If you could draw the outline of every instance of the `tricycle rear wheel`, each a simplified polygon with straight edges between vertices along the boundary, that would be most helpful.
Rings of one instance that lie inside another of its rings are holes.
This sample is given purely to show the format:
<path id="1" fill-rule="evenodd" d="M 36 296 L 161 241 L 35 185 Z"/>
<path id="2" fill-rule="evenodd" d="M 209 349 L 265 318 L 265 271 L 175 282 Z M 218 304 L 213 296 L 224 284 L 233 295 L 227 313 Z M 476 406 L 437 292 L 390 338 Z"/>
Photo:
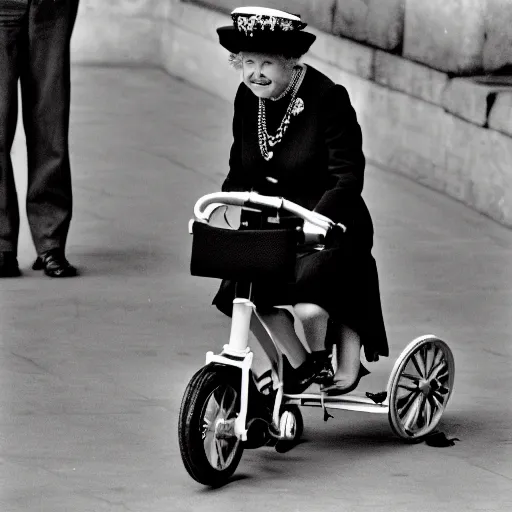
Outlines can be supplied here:
<path id="1" fill-rule="evenodd" d="M 427 335 L 412 341 L 401 354 L 394 367 L 390 377 L 389 394 L 389 419 L 392 430 L 400 437 L 409 442 L 419 442 L 435 429 L 441 418 L 452 392 L 454 383 L 455 369 L 453 354 L 445 342 L 433 335 Z"/>

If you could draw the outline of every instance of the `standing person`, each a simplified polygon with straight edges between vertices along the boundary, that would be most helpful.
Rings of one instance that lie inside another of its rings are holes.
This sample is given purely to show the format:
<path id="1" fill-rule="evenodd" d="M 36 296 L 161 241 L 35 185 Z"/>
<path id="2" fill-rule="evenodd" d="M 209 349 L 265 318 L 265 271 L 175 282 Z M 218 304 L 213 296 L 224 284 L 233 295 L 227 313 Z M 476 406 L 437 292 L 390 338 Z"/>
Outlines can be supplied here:
<path id="1" fill-rule="evenodd" d="M 22 113 L 27 145 L 28 172 L 26 206 L 29 227 L 38 256 L 32 268 L 43 271 L 49 277 L 69 277 L 77 275 L 77 269 L 66 260 L 65 248 L 72 212 L 72 195 L 68 140 L 70 105 L 70 41 L 80 0 L 0 0 L 0 277 L 15 277 L 21 275 L 18 265 L 17 256 L 20 216 L 10 154 L 16 129 L 18 114 L 17 83 L 21 84 Z"/>
<path id="2" fill-rule="evenodd" d="M 323 389 L 333 395 L 346 393 L 354 388 L 366 371 L 359 360 L 362 346 L 368 361 L 375 361 L 389 353 L 381 306 L 377 268 L 372 254 L 373 222 L 362 196 L 365 162 L 362 147 L 362 133 L 346 89 L 312 67 L 299 62 L 316 38 L 313 34 L 303 31 L 306 25 L 299 16 L 268 8 L 236 8 L 232 13 L 233 25 L 217 28 L 220 44 L 229 51 L 231 63 L 242 72 L 242 80 L 234 101 L 233 135 L 228 174 L 222 186 L 223 191 L 255 191 L 263 195 L 283 197 L 326 216 L 348 228 L 338 247 L 301 255 L 297 260 L 298 281 L 287 290 L 277 290 L 271 284 L 255 286 L 254 301 L 271 330 L 282 334 L 281 339 L 288 340 L 284 348 L 292 368 L 293 391 L 299 392 L 308 387 L 321 370 L 326 353 L 327 330 L 338 349 L 337 368 L 333 378 Z M 278 304 L 292 304 L 298 317 L 302 320 L 307 341 L 313 354 L 306 351 L 298 338 L 293 339 L 285 334 L 293 331 L 293 320 L 287 312 L 271 307 Z M 225 314 L 230 314 L 234 291 L 234 283 L 224 280 L 213 302 Z M 243 212 L 241 221 L 251 228 L 251 212 Z M 281 214 L 280 223 L 293 222 Z"/>

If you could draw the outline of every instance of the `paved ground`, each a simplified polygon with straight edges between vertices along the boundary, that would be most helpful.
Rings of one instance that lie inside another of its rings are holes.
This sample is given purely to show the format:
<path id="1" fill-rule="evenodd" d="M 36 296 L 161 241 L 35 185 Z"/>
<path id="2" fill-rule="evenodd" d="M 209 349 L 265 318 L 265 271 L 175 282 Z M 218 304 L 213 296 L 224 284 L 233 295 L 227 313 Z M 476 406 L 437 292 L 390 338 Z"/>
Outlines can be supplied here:
<path id="1" fill-rule="evenodd" d="M 449 199 L 369 165 L 365 193 L 376 222 L 376 244 L 386 319 L 391 343 L 391 358 L 372 366 L 366 389 L 383 390 L 393 362 L 410 339 L 432 331 L 448 341 L 457 360 L 456 390 L 443 419 L 443 430 L 461 441 L 449 449 L 404 444 L 392 435 L 386 417 L 336 412 L 336 418 L 324 424 L 318 409 L 305 410 L 307 443 L 282 456 L 268 448 L 245 453 L 235 480 L 223 489 L 211 491 L 193 482 L 182 467 L 176 439 L 178 406 L 187 380 L 203 362 L 206 349 L 219 349 L 226 339 L 227 321 L 209 305 L 217 283 L 188 276 L 189 237 L 186 229 L 196 197 L 217 189 L 226 170 L 232 106 L 155 70 L 75 68 L 73 74 L 72 152 L 76 209 L 69 242 L 69 258 L 82 269 L 81 279 L 52 281 L 28 269 L 34 255 L 25 222 L 20 243 L 20 260 L 25 272 L 24 278 L 0 281 L 0 511 L 5 512 L 76 512 L 261 511 L 434 512 L 512 510 L 512 233 Z M 23 139 L 20 129 L 13 153 L 21 196 L 25 189 Z"/>

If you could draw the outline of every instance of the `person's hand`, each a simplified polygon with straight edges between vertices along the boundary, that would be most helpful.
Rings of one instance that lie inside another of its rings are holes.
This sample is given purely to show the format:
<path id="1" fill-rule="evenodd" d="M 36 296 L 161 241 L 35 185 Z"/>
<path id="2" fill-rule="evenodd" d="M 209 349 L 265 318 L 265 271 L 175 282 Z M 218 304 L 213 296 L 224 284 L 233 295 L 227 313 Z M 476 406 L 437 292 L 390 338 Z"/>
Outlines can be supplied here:
<path id="1" fill-rule="evenodd" d="M 332 226 L 328 231 L 326 235 L 324 243 L 326 247 L 335 247 L 339 246 L 343 243 L 344 235 L 345 237 L 346 228 L 343 224 L 339 223 Z"/>
<path id="2" fill-rule="evenodd" d="M 313 244 L 311 245 L 320 244 L 324 244 L 326 236 L 326 230 L 311 223 L 305 220 L 303 225 L 304 243 L 307 244 Z"/>

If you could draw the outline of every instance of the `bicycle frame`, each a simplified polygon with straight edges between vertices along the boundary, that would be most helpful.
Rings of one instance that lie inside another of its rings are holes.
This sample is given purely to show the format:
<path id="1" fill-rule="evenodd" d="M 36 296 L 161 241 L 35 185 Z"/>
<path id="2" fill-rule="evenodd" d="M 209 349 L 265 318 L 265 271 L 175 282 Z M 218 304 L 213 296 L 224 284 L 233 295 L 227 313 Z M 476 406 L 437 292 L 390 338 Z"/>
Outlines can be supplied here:
<path id="1" fill-rule="evenodd" d="M 387 403 L 376 404 L 369 399 L 358 397 L 327 397 L 324 393 L 314 394 L 284 395 L 283 388 L 283 357 L 278 341 L 258 313 L 254 304 L 249 299 L 236 298 L 233 303 L 231 330 L 228 344 L 224 345 L 221 353 L 216 355 L 210 350 L 206 355 L 206 364 L 217 363 L 238 368 L 242 371 L 241 386 L 241 401 L 240 412 L 234 423 L 234 434 L 243 441 L 247 440 L 247 419 L 250 371 L 252 367 L 253 355 L 249 347 L 249 338 L 251 319 L 255 316 L 265 330 L 276 351 L 275 369 L 278 379 L 278 387 L 272 415 L 273 427 L 279 432 L 280 412 L 283 401 L 294 404 L 335 408 L 378 413 L 388 413 Z M 327 231 L 335 225 L 330 219 L 282 198 L 262 196 L 253 192 L 229 192 L 208 194 L 199 199 L 194 208 L 195 219 L 206 223 L 218 206 L 229 205 L 243 206 L 249 204 L 287 210 L 304 219 L 308 224 L 308 232 L 304 231 L 306 240 L 321 242 Z M 345 232 L 345 226 L 339 225 Z M 189 231 L 193 232 L 190 224 Z"/>

